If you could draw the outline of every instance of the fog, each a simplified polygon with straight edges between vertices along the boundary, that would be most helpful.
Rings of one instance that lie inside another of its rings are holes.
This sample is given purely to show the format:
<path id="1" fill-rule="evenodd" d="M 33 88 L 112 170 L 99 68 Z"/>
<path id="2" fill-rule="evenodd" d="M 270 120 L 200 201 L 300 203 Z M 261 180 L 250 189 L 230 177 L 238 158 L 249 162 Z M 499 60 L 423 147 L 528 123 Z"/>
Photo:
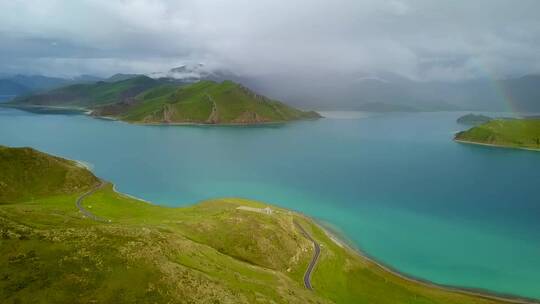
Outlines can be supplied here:
<path id="1" fill-rule="evenodd" d="M 448 80 L 452 81 L 490 76 L 502 77 L 540 72 L 540 17 L 540 2 L 534 0 L 510 1 L 491 0 L 461 1 L 396 0 L 392 1 L 359 0 L 349 1 L 322 1 L 306 0 L 284 1 L 211 1 L 207 0 L 169 1 L 110 1 L 3 1 L 0 5 L 0 71 L 4 73 L 37 73 L 53 75 L 95 74 L 103 76 L 119 72 L 147 73 L 164 70 L 188 62 L 201 62 L 212 68 L 228 69 L 244 75 L 286 74 L 301 77 L 315 74 L 330 75 L 354 74 L 360 77 L 373 77 L 386 72 L 418 80 Z"/>

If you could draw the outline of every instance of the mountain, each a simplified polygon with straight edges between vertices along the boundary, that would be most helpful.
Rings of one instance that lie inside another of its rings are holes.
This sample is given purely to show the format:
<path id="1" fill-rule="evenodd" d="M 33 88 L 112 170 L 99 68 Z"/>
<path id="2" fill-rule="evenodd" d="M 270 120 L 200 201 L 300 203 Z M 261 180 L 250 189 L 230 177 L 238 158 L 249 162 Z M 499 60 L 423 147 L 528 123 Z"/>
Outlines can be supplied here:
<path id="1" fill-rule="evenodd" d="M 33 106 L 77 107 L 91 109 L 94 116 L 108 116 L 135 123 L 193 123 L 216 124 L 252 124 L 289 121 L 298 119 L 319 118 L 318 114 L 314 112 L 304 112 L 258 94 L 239 84 L 229 81 L 219 83 L 211 81 L 204 81 L 188 84 L 182 81 L 169 78 L 154 79 L 146 76 L 137 76 L 114 82 L 99 82 L 92 84 L 82 84 L 72 85 L 44 92 L 17 98 L 9 104 L 20 107 Z"/>
<path id="2" fill-rule="evenodd" d="M 457 122 L 458 123 L 466 125 L 477 125 L 485 123 L 490 121 L 493 118 L 484 115 L 480 115 L 474 114 L 471 113 L 460 117 L 456 120 Z"/>
<path id="3" fill-rule="evenodd" d="M 410 106 L 395 104 L 390 104 L 378 102 L 373 102 L 369 103 L 362 103 L 355 107 L 355 110 L 359 111 L 383 113 L 388 112 L 415 112 L 419 111 L 418 109 Z"/>
<path id="4" fill-rule="evenodd" d="M 84 74 L 68 79 L 69 82 L 74 83 L 90 83 L 100 81 L 104 80 L 103 79 L 102 77 L 95 76 L 93 75 Z"/>
<path id="5" fill-rule="evenodd" d="M 84 84 L 75 84 L 51 90 L 17 98 L 11 103 L 20 106 L 30 105 L 51 106 L 88 107 L 93 107 L 98 105 L 102 105 L 129 100 L 144 91 L 161 84 L 161 82 L 146 76 L 139 76 L 115 82 L 107 82 L 101 81 L 96 83 Z"/>
<path id="6" fill-rule="evenodd" d="M 17 95 L 26 93 L 26 92 L 30 91 L 30 88 L 15 81 L 11 79 L 0 79 L 0 96 L 12 97 Z"/>
<path id="7" fill-rule="evenodd" d="M 455 140 L 459 142 L 481 144 L 505 147 L 540 150 L 540 119 L 495 119 L 462 132 L 455 134 Z"/>
<path id="8" fill-rule="evenodd" d="M 495 80 L 485 79 L 477 79 L 454 81 L 418 81 L 390 73 L 370 74 L 355 73 L 329 74 L 306 73 L 296 74 L 283 72 L 263 75 L 241 76 L 228 77 L 272 98 L 287 100 L 294 106 L 314 108 L 321 110 L 364 110 L 366 104 L 382 104 L 408 107 L 420 111 L 503 111 L 540 112 L 540 76 L 534 75 Z"/>
<path id="9" fill-rule="evenodd" d="M 39 75 L 5 75 L 0 78 L 0 97 L 5 96 L 7 100 L 17 96 L 34 93 L 35 92 L 52 89 L 70 84 L 94 82 L 101 79 L 98 77 L 87 75 L 83 75 L 72 78 L 65 78 L 51 77 Z"/>
<path id="10" fill-rule="evenodd" d="M 104 80 L 104 81 L 109 82 L 114 82 L 126 80 L 137 77 L 141 76 L 143 75 L 137 74 L 127 74 L 117 73 Z"/>
<path id="11" fill-rule="evenodd" d="M 316 112 L 304 112 L 288 106 L 278 101 L 271 100 L 250 90 L 242 85 L 229 81 L 218 83 L 211 81 L 201 81 L 193 84 L 184 86 L 170 85 L 163 85 L 147 91 L 139 95 L 132 101 L 114 104 L 96 109 L 93 114 L 97 116 L 113 116 L 125 121 L 143 123 L 193 123 L 216 124 L 250 124 L 287 121 L 299 119 L 314 118 L 320 117 Z"/>
<path id="12" fill-rule="evenodd" d="M 495 80 L 489 79 L 477 79 L 454 81 L 418 81 L 391 73 L 353 73 L 327 74 L 303 72 L 299 74 L 290 71 L 268 74 L 241 74 L 223 69 L 213 69 L 200 63 L 177 66 L 167 71 L 148 74 L 154 80 L 165 83 L 187 84 L 205 80 L 219 82 L 230 80 L 241 84 L 272 99 L 288 101 L 290 105 L 302 108 L 313 108 L 321 110 L 353 110 L 382 112 L 389 111 L 505 111 L 516 111 L 524 113 L 540 113 L 540 75 L 528 75 Z M 23 95 L 77 83 L 89 83 L 97 81 L 96 77 L 86 76 L 70 79 L 55 78 L 40 76 L 19 76 L 0 76 L 0 100 L 9 99 L 16 95 Z M 116 74 L 103 81 L 112 83 L 144 76 L 140 74 Z"/>
<path id="13" fill-rule="evenodd" d="M 326 231 L 313 220 L 299 213 L 254 201 L 234 198 L 212 200 L 181 208 L 164 207 L 144 202 L 115 191 L 113 185 L 96 179 L 92 173 L 70 161 L 27 148 L 13 148 L 1 147 L 0 152 L 0 186 L 11 189 L 7 197 L 0 191 L 0 294 L 3 303 L 213 303 L 369 303 L 377 304 L 398 303 L 499 304 L 503 301 L 470 295 L 407 279 L 391 272 L 353 250 Z M 317 265 L 306 280 L 306 270 L 313 259 Z M 305 280 L 312 282 L 314 290 L 306 289 Z M 315 255 L 314 243 L 320 247 L 320 256 Z"/>
<path id="14" fill-rule="evenodd" d="M 47 196 L 58 195 L 87 190 L 94 186 L 98 183 L 98 179 L 90 172 L 76 162 L 44 154 L 33 149 L 27 148 L 9 148 L 0 146 L 0 203 L 12 203 Z"/>
<path id="15" fill-rule="evenodd" d="M 197 63 L 195 64 L 187 64 L 183 65 L 173 68 L 166 72 L 156 72 L 149 74 L 150 77 L 157 78 L 168 78 L 186 81 L 187 82 L 196 82 L 200 80 L 211 80 L 214 72 L 201 63 Z"/>

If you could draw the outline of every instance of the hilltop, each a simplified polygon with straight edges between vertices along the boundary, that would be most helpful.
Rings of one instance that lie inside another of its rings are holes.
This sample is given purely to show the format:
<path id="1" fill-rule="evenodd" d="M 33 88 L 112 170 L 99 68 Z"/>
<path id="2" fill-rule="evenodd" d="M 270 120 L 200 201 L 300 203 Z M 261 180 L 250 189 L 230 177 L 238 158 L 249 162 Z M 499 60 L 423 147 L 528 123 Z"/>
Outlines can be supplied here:
<path id="1" fill-rule="evenodd" d="M 93 83 L 75 84 L 62 87 L 51 90 L 15 98 L 10 104 L 20 106 L 54 106 L 91 108 L 96 106 L 114 103 L 131 99 L 141 93 L 160 84 L 160 81 L 144 76 L 135 77 L 112 82 L 101 81 Z"/>
<path id="2" fill-rule="evenodd" d="M 215 124 L 250 124 L 274 122 L 282 122 L 294 120 L 320 117 L 316 112 L 304 112 L 257 94 L 241 85 L 230 81 L 224 81 L 220 83 L 212 81 L 201 81 L 196 83 L 184 86 L 168 85 L 162 85 L 142 93 L 131 102 L 124 102 L 98 108 L 92 114 L 99 116 L 111 116 L 125 121 L 145 123 L 192 123 Z"/>
<path id="3" fill-rule="evenodd" d="M 47 196 L 73 193 L 87 190 L 96 185 L 99 181 L 94 175 L 79 164 L 73 161 L 64 159 L 58 157 L 47 155 L 30 148 L 9 148 L 0 146 L 0 203 L 17 202 Z"/>
<path id="4" fill-rule="evenodd" d="M 506 147 L 540 150 L 540 119 L 495 119 L 465 131 L 455 134 L 455 140 L 459 142 L 479 144 Z"/>
<path id="5" fill-rule="evenodd" d="M 138 76 L 122 79 L 123 75 L 119 75 L 120 81 L 98 82 L 94 84 L 78 84 L 28 96 L 16 98 L 10 105 L 20 107 L 45 106 L 77 107 L 92 110 L 92 115 L 110 117 L 134 123 L 167 124 L 183 124 L 187 123 L 208 124 L 251 124 L 283 122 L 301 119 L 309 119 L 322 117 L 314 111 L 307 112 L 296 109 L 285 104 L 255 93 L 242 85 L 229 81 L 217 82 L 206 80 L 193 83 L 184 83 L 167 78 L 155 79 L 144 76 Z"/>
<path id="6" fill-rule="evenodd" d="M 67 79 L 67 78 L 50 77 L 39 75 L 4 75 L 0 74 L 0 101 L 6 100 L 10 100 L 15 97 L 21 95 L 30 94 L 44 90 L 51 90 L 51 89 L 69 85 L 69 84 L 94 82 L 100 79 L 97 77 L 86 75 L 81 75 L 77 77 Z"/>
<path id="7" fill-rule="evenodd" d="M 485 123 L 490 121 L 493 118 L 484 115 L 478 114 L 474 114 L 470 113 L 460 117 L 456 120 L 457 122 L 458 123 L 466 125 L 477 125 Z"/>
<path id="8" fill-rule="evenodd" d="M 114 191 L 112 184 L 97 180 L 90 172 L 70 161 L 29 149 L 1 148 L 0 153 L 0 167 L 24 173 L 1 175 L 1 181 L 16 189 L 30 187 L 49 191 L 35 191 L 30 199 L 24 192 L 14 191 L 9 199 L 0 200 L 0 298 L 3 303 L 70 303 L 81 302 L 104 303 L 352 303 L 443 303 L 467 304 L 502 303 L 495 300 L 464 294 L 409 280 L 390 272 L 338 241 L 313 221 L 303 215 L 259 202 L 233 198 L 205 201 L 189 207 L 171 208 L 152 205 Z M 304 286 L 303 277 L 314 251 L 313 244 L 299 227 L 319 244 L 321 253 L 311 278 L 313 292 Z M 54 185 L 63 191 L 54 191 L 47 177 L 51 172 L 62 172 Z M 22 178 L 28 175 L 35 176 L 30 182 Z"/>

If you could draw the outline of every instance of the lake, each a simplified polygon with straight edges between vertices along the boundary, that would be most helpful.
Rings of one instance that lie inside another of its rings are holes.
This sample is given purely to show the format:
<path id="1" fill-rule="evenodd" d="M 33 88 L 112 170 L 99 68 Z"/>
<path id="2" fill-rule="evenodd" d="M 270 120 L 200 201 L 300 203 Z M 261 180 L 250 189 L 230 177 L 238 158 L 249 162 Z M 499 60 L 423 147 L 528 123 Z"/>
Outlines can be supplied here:
<path id="1" fill-rule="evenodd" d="M 242 197 L 260 200 L 305 213 L 332 227 L 370 256 L 404 273 L 438 283 L 488 290 L 540 299 L 540 153 L 459 144 L 452 141 L 453 133 L 465 128 L 454 121 L 465 113 L 455 112 L 425 113 L 401 113 L 378 115 L 355 113 L 329 113 L 330 118 L 272 126 L 251 127 L 181 126 L 141 126 L 69 114 L 44 115 L 0 107 L 0 145 L 29 146 L 49 153 L 90 163 L 97 175 L 116 184 L 120 191 L 163 205 L 182 206 L 217 197 Z"/>

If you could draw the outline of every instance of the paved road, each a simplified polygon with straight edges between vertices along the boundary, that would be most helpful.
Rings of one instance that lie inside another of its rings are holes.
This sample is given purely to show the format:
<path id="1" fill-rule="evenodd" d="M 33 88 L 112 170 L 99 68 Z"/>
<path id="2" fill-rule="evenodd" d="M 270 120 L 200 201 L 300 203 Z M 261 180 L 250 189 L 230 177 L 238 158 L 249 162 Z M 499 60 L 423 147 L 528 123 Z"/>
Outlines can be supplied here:
<path id="1" fill-rule="evenodd" d="M 312 290 L 313 290 L 313 288 L 311 284 L 311 277 L 312 273 L 320 255 L 320 246 L 312 237 L 298 222 L 294 221 L 294 223 L 298 228 L 304 235 L 304 236 L 312 242 L 314 246 L 314 254 L 306 271 L 304 275 L 304 284 L 307 289 Z"/>
<path id="2" fill-rule="evenodd" d="M 87 197 L 91 195 L 96 191 L 103 187 L 106 184 L 102 182 L 101 183 L 90 190 L 79 197 L 78 197 L 76 201 L 76 205 L 80 212 L 86 217 L 99 222 L 109 222 L 111 221 L 97 216 L 92 213 L 88 210 L 83 207 L 82 204 L 83 200 Z"/>

